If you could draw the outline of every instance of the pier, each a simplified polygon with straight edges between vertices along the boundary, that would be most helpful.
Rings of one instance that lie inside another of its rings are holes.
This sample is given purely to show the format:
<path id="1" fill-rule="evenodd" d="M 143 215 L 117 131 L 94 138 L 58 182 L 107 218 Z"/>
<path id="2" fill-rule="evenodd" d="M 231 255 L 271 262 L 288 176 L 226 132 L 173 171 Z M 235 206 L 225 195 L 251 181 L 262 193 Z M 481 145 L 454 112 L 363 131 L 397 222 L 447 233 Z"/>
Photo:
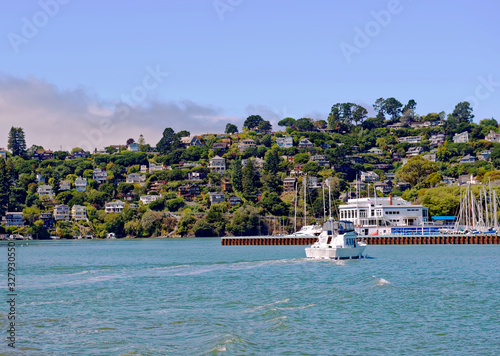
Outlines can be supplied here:
<path id="1" fill-rule="evenodd" d="M 499 236 L 495 234 L 470 234 L 466 235 L 415 235 L 365 236 L 357 238 L 366 241 L 368 245 L 403 245 L 436 244 L 499 244 L 500 240 Z M 240 246 L 244 245 L 248 246 L 273 245 L 312 245 L 318 238 L 296 237 L 274 236 L 263 236 L 261 237 L 221 237 L 221 246 Z"/>

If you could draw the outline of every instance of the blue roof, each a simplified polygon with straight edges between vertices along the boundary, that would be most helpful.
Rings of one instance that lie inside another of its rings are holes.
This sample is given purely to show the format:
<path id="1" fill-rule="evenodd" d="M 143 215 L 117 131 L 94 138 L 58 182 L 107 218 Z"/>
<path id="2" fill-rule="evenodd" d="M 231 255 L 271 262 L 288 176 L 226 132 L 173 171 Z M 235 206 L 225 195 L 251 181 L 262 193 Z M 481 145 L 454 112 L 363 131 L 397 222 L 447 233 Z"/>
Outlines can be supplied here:
<path id="1" fill-rule="evenodd" d="M 456 216 L 433 216 L 432 219 L 435 220 L 456 220 Z"/>

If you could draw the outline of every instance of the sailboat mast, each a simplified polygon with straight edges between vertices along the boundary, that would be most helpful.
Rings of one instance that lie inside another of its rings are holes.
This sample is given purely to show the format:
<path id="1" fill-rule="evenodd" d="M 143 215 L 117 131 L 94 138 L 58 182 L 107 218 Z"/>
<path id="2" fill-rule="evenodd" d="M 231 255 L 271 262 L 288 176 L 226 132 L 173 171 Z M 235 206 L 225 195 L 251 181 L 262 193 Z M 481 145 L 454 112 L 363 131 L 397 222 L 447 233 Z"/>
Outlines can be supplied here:
<path id="1" fill-rule="evenodd" d="M 325 200 L 325 196 L 324 183 L 322 187 L 323 189 L 322 188 L 323 198 L 323 213 L 324 217 L 323 221 L 326 221 L 326 209 Z"/>
<path id="2" fill-rule="evenodd" d="M 298 182 L 296 182 L 295 185 L 295 203 L 294 201 L 295 208 L 294 225 L 294 232 L 297 232 L 297 196 L 298 186 Z"/>
<path id="3" fill-rule="evenodd" d="M 304 183 L 304 226 L 308 225 L 307 224 L 307 220 L 306 205 L 307 186 L 307 176 L 304 176 L 303 185 Z"/>
<path id="4" fill-rule="evenodd" d="M 328 183 L 329 202 L 329 219 L 333 218 L 332 217 L 331 210 L 332 209 L 331 206 L 332 206 L 331 203 L 331 191 L 330 180 Z"/>

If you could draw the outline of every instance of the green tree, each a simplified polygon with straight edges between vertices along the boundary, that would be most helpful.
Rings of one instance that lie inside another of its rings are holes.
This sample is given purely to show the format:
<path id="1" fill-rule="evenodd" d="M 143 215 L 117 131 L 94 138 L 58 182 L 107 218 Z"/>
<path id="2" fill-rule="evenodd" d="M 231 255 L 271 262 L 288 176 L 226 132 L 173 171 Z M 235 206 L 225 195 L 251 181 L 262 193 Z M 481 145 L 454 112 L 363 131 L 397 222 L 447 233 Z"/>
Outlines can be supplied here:
<path id="1" fill-rule="evenodd" d="M 242 189 L 243 193 L 247 196 L 252 196 L 256 191 L 256 171 L 252 159 L 248 159 L 246 164 L 245 166 L 242 170 Z"/>
<path id="2" fill-rule="evenodd" d="M 173 149 L 175 149 L 179 147 L 180 143 L 179 137 L 175 134 L 175 131 L 171 128 L 167 128 L 163 131 L 163 135 L 159 142 L 158 142 L 156 147 L 157 151 L 161 154 L 165 154 L 172 150 Z"/>
<path id="3" fill-rule="evenodd" d="M 25 157 L 26 155 L 26 144 L 24 130 L 20 128 L 11 127 L 9 134 L 8 141 L 8 147 L 14 156 L 18 156 Z"/>
<path id="4" fill-rule="evenodd" d="M 427 180 L 428 176 L 437 171 L 437 166 L 435 162 L 428 161 L 420 156 L 416 156 L 409 159 L 407 163 L 397 172 L 397 178 L 401 181 L 410 183 L 412 187 L 418 187 Z"/>
<path id="5" fill-rule="evenodd" d="M 353 110 L 352 118 L 356 125 L 358 125 L 364 121 L 366 119 L 368 111 L 363 107 L 358 105 L 355 105 L 354 112 Z"/>
<path id="6" fill-rule="evenodd" d="M 249 129 L 252 129 L 256 127 L 263 121 L 264 121 L 260 115 L 252 115 L 248 117 L 247 118 L 245 121 L 243 126 Z"/>
<path id="7" fill-rule="evenodd" d="M 235 160 L 232 166 L 232 185 L 235 190 L 239 192 L 243 191 L 242 178 L 243 180 L 242 171 L 242 166 L 241 162 L 239 159 Z"/>
<path id="8" fill-rule="evenodd" d="M 8 206 L 9 200 L 9 195 L 11 186 L 10 183 L 10 177 L 8 173 L 6 163 L 4 159 L 0 158 L 0 213 L 2 217 Z"/>
<path id="9" fill-rule="evenodd" d="M 395 99 L 395 98 L 392 97 L 385 100 L 384 101 L 382 105 L 383 107 L 384 112 L 391 116 L 392 120 L 398 118 L 401 114 L 401 108 L 403 107 L 402 103 Z"/>
<path id="10" fill-rule="evenodd" d="M 265 161 L 265 168 L 264 166 L 265 171 L 272 174 L 276 174 L 279 170 L 280 159 L 279 152 L 276 148 L 271 150 L 266 154 Z"/>
<path id="11" fill-rule="evenodd" d="M 238 129 L 237 126 L 231 123 L 227 123 L 227 124 L 225 128 L 225 133 L 230 134 L 238 133 Z"/>
<path id="12" fill-rule="evenodd" d="M 290 117 L 286 117 L 288 118 L 282 119 L 282 120 L 278 122 L 278 126 L 281 126 L 290 127 L 295 125 L 296 120 Z"/>
<path id="13" fill-rule="evenodd" d="M 272 128 L 272 126 L 270 122 L 268 121 L 261 121 L 258 125 L 258 129 L 262 132 L 266 132 L 271 130 Z"/>
<path id="14" fill-rule="evenodd" d="M 313 120 L 312 120 L 309 118 L 301 118 L 296 121 L 295 125 L 299 131 L 306 132 L 312 131 L 314 128 Z"/>

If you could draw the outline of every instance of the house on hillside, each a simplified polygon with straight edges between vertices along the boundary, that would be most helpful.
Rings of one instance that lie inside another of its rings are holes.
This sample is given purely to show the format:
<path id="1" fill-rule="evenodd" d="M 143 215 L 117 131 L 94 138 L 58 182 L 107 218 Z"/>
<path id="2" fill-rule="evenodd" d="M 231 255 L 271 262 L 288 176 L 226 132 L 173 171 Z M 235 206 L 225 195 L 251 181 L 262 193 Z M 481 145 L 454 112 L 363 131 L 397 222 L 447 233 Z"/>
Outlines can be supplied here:
<path id="1" fill-rule="evenodd" d="M 107 171 L 103 170 L 100 168 L 95 168 L 93 172 L 93 179 L 99 184 L 101 184 L 106 183 L 108 174 Z"/>
<path id="2" fill-rule="evenodd" d="M 143 205 L 147 205 L 161 198 L 161 196 L 157 195 L 142 195 L 141 197 L 140 195 L 140 200 Z"/>
<path id="3" fill-rule="evenodd" d="M 5 149 L 4 148 L 0 148 L 0 158 L 8 159 L 7 158 L 7 154 Z"/>
<path id="4" fill-rule="evenodd" d="M 86 192 L 87 183 L 87 179 L 85 178 L 79 177 L 75 179 L 75 187 L 76 191 Z"/>
<path id="5" fill-rule="evenodd" d="M 288 192 L 295 191 L 296 187 L 295 187 L 297 180 L 295 177 L 288 177 L 284 179 L 283 184 L 283 190 L 284 192 Z"/>
<path id="6" fill-rule="evenodd" d="M 48 196 L 51 200 L 54 196 L 52 186 L 43 184 L 37 188 L 37 192 L 39 196 L 40 197 L 44 196 Z"/>
<path id="7" fill-rule="evenodd" d="M 286 136 L 284 137 L 280 137 L 276 138 L 276 144 L 281 148 L 289 148 L 293 147 L 293 138 L 290 136 Z"/>
<path id="8" fill-rule="evenodd" d="M 49 150 L 39 149 L 33 153 L 33 159 L 37 159 L 41 161 L 51 159 L 55 158 L 54 157 L 53 151 Z"/>
<path id="9" fill-rule="evenodd" d="M 224 173 L 226 170 L 226 166 L 225 159 L 219 156 L 214 156 L 216 157 L 211 158 L 209 162 L 209 167 L 211 171 L 211 172 L 220 173 Z"/>
<path id="10" fill-rule="evenodd" d="M 187 148 L 193 146 L 199 147 L 203 146 L 203 144 L 199 138 L 198 136 L 190 136 L 188 137 L 182 137 L 181 139 L 181 143 Z"/>
<path id="11" fill-rule="evenodd" d="M 314 155 L 311 157 L 311 161 L 316 161 L 319 167 L 324 167 L 328 168 L 330 167 L 330 163 L 327 159 L 327 156 L 325 155 Z"/>
<path id="12" fill-rule="evenodd" d="M 196 196 L 200 195 L 201 191 L 199 186 L 195 182 L 194 184 L 188 183 L 188 184 L 180 186 L 179 185 L 178 191 L 178 195 L 188 201 L 192 200 Z"/>
<path id="13" fill-rule="evenodd" d="M 492 152 L 491 150 L 483 150 L 483 151 L 479 153 L 477 157 L 478 157 L 479 160 L 484 160 L 488 161 L 490 156 Z"/>
<path id="14" fill-rule="evenodd" d="M 68 205 L 65 204 L 55 205 L 53 212 L 54 218 L 57 221 L 69 221 L 70 214 L 70 210 Z"/>
<path id="15" fill-rule="evenodd" d="M 146 178 L 145 176 L 137 173 L 129 173 L 126 179 L 126 183 L 133 184 L 138 184 L 141 186 L 145 186 Z"/>
<path id="16" fill-rule="evenodd" d="M 493 130 L 490 130 L 490 132 L 485 138 L 486 141 L 494 142 L 496 143 L 500 143 L 500 134 L 495 133 Z"/>
<path id="17" fill-rule="evenodd" d="M 255 148 L 256 146 L 255 141 L 251 139 L 245 139 L 240 142 L 239 141 L 238 148 L 239 152 L 242 153 L 247 149 L 251 147 Z"/>
<path id="18" fill-rule="evenodd" d="M 212 145 L 212 149 L 213 149 L 215 153 L 215 150 L 219 150 L 216 152 L 221 155 L 224 155 L 226 152 L 228 148 L 228 144 L 224 142 L 217 142 L 219 143 L 215 143 Z"/>
<path id="19" fill-rule="evenodd" d="M 61 180 L 59 184 L 59 189 L 60 191 L 64 191 L 71 190 L 71 181 L 69 180 Z"/>
<path id="20" fill-rule="evenodd" d="M 422 140 L 422 136 L 410 136 L 408 137 L 401 137 L 397 140 L 401 143 L 420 143 Z"/>
<path id="21" fill-rule="evenodd" d="M 7 227 L 22 227 L 24 226 L 23 213 L 24 212 L 6 212 L 2 223 Z"/>
<path id="22" fill-rule="evenodd" d="M 460 159 L 459 164 L 470 163 L 470 164 L 474 164 L 475 162 L 475 157 L 471 155 L 466 155 Z"/>
<path id="23" fill-rule="evenodd" d="M 234 195 L 232 195 L 228 197 L 228 202 L 230 207 L 232 208 L 232 207 L 240 205 L 242 202 L 241 198 L 238 197 Z"/>
<path id="24" fill-rule="evenodd" d="M 127 148 L 129 152 L 130 151 L 135 153 L 138 152 L 139 152 L 139 144 L 135 142 L 134 142 L 130 144 L 129 144 Z"/>
<path id="25" fill-rule="evenodd" d="M 406 153 L 406 157 L 408 158 L 423 154 L 424 151 L 422 147 L 418 146 L 416 147 L 410 147 Z"/>
<path id="26" fill-rule="evenodd" d="M 209 196 L 210 205 L 215 204 L 226 201 L 225 200 L 225 196 L 224 193 L 218 192 L 211 192 L 208 194 Z"/>
<path id="27" fill-rule="evenodd" d="M 125 202 L 120 201 L 116 200 L 116 201 L 106 203 L 105 206 L 105 213 L 121 213 L 123 210 L 125 206 Z"/>
<path id="28" fill-rule="evenodd" d="M 445 135 L 443 134 L 434 134 L 436 135 L 431 135 L 430 139 L 430 143 L 432 147 L 437 147 L 445 142 Z"/>
<path id="29" fill-rule="evenodd" d="M 311 141 L 310 141 L 306 138 L 304 138 L 299 141 L 298 147 L 303 149 L 306 148 L 312 148 L 314 146 Z"/>
<path id="30" fill-rule="evenodd" d="M 361 182 L 366 182 L 364 183 L 373 182 L 379 181 L 380 178 L 378 174 L 372 171 L 368 171 L 370 172 L 361 172 L 361 174 L 360 178 Z"/>
<path id="31" fill-rule="evenodd" d="M 231 193 L 233 190 L 232 183 L 229 181 L 231 180 L 223 179 L 221 183 L 222 189 L 224 192 Z"/>
<path id="32" fill-rule="evenodd" d="M 376 155 L 383 155 L 383 151 L 380 149 L 376 147 L 374 147 L 369 150 L 368 149 L 368 153 Z"/>
<path id="33" fill-rule="evenodd" d="M 466 131 L 459 134 L 458 133 L 454 135 L 453 140 L 454 143 L 467 143 L 469 140 L 469 133 Z"/>
<path id="34" fill-rule="evenodd" d="M 85 206 L 77 205 L 73 205 L 71 212 L 72 219 L 76 221 L 81 221 L 81 220 L 85 221 L 89 221 L 88 220 L 86 213 L 86 208 Z"/>

